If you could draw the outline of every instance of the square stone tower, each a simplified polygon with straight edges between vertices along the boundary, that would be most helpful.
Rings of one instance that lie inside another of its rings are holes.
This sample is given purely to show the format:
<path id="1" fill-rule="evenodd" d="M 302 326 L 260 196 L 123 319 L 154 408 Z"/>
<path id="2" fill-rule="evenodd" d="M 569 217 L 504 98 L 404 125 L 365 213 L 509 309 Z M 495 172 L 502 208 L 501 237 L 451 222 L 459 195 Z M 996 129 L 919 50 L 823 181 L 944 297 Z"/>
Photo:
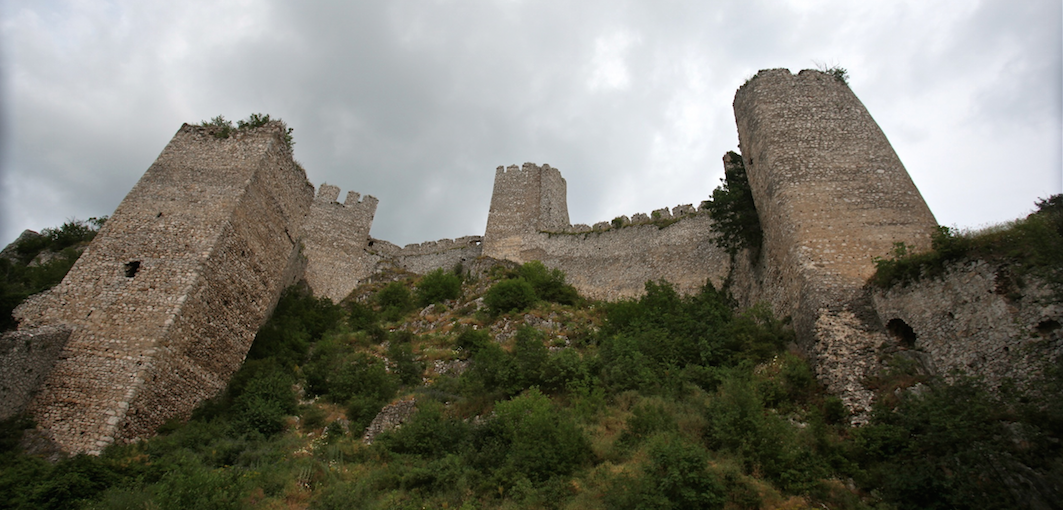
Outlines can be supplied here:
<path id="1" fill-rule="evenodd" d="M 322 183 L 312 204 L 308 218 L 304 225 L 302 238 L 307 264 L 304 276 L 315 296 L 326 297 L 337 303 L 346 297 L 361 281 L 373 272 L 375 262 L 366 251 L 370 243 L 369 234 L 379 200 L 370 194 L 360 199 L 360 193 L 349 191 L 343 204 L 337 202 L 340 188 Z"/>
<path id="2" fill-rule="evenodd" d="M 528 239 L 543 231 L 563 231 L 570 226 L 567 205 L 567 184 L 558 170 L 545 164 L 540 167 L 532 163 L 525 163 L 522 168 L 511 166 L 505 169 L 497 167 L 488 220 L 483 243 L 483 255 L 501 259 L 523 262 L 543 258 L 543 254 L 532 248 Z"/>
<path id="3" fill-rule="evenodd" d="M 41 432 L 69 453 L 98 453 L 109 444 L 151 434 L 168 418 L 186 416 L 199 402 L 220 392 L 243 361 L 257 331 L 275 305 L 281 290 L 295 278 L 298 235 L 314 194 L 303 170 L 293 162 L 282 122 L 273 122 L 257 129 L 237 131 L 227 138 L 216 137 L 217 129 L 184 124 L 124 200 L 62 282 L 52 290 L 30 299 L 14 312 L 22 331 L 41 326 L 60 326 L 73 330 L 54 368 L 29 406 Z"/>

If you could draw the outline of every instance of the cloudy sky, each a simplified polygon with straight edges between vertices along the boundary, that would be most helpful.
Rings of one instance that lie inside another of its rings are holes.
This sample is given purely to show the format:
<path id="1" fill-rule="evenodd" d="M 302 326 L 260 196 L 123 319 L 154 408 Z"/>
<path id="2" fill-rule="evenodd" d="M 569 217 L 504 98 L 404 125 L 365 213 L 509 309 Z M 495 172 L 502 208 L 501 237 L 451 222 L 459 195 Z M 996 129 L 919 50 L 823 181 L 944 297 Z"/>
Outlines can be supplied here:
<path id="1" fill-rule="evenodd" d="M 1059 0 L 775 1 L 464 1 L 294 2 L 270 0 L 152 2 L 140 0 L 84 1 L 0 0 L 0 243 L 6 244 L 26 228 L 38 230 L 71 219 L 110 214 L 184 121 L 194 123 L 222 114 L 234 121 L 256 111 L 283 118 L 295 131 L 295 154 L 315 184 L 326 182 L 380 198 L 372 235 L 401 244 L 484 232 L 495 166 L 533 162 L 559 167 L 566 179 L 572 223 L 589 223 L 704 200 L 722 177 L 721 155 L 738 147 L 732 105 L 734 91 L 760 68 L 847 67 L 851 86 L 886 133 L 941 224 L 975 228 L 1028 214 L 1037 198 L 1061 192 L 1063 184 L 1063 14 Z"/>

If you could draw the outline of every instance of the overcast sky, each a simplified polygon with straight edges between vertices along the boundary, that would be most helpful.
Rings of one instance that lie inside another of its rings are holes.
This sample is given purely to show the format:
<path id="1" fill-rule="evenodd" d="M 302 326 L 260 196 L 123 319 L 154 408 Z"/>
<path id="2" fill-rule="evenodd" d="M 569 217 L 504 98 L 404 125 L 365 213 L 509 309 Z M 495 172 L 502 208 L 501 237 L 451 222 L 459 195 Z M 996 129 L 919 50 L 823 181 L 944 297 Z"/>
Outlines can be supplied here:
<path id="1" fill-rule="evenodd" d="M 735 90 L 759 69 L 839 66 L 849 69 L 850 85 L 885 132 L 940 223 L 974 228 L 1027 215 L 1036 199 L 1060 192 L 1063 185 L 1063 16 L 1060 0 L 858 1 L 473 1 L 287 2 L 266 0 L 220 1 L 0 1 L 0 201 L 0 243 L 6 244 L 27 228 L 37 230 L 71 219 L 110 214 L 181 126 L 222 114 L 234 121 L 256 111 L 283 118 L 294 131 L 296 156 L 315 185 L 325 182 L 381 199 L 371 235 L 400 244 L 484 233 L 495 166 L 532 162 L 558 167 L 567 181 L 571 222 L 590 223 L 706 199 L 722 177 L 721 155 L 738 147 L 732 105 Z"/>

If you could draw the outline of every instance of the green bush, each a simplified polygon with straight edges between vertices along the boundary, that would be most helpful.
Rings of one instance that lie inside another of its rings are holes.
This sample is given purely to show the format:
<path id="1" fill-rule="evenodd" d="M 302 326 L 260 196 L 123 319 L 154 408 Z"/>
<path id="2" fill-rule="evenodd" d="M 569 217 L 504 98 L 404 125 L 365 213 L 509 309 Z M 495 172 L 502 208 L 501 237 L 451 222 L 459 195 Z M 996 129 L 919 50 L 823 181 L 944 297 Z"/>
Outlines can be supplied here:
<path id="1" fill-rule="evenodd" d="M 365 396 L 374 398 L 377 402 L 385 402 L 393 396 L 398 386 L 397 376 L 388 372 L 382 360 L 362 353 L 356 353 L 337 366 L 333 366 L 332 372 L 328 378 L 329 398 L 336 402 L 345 402 L 356 396 Z"/>
<path id="2" fill-rule="evenodd" d="M 494 418 L 474 434 L 473 441 L 475 452 L 472 456 L 472 465 L 484 472 L 492 473 L 500 485 L 511 488 L 519 479 L 525 478 L 538 484 L 554 477 L 566 477 L 589 458 L 590 450 L 587 440 L 571 418 L 554 407 L 550 400 L 534 387 L 520 396 L 497 405 Z"/>
<path id="3" fill-rule="evenodd" d="M 525 263 L 518 269 L 517 274 L 531 285 L 538 299 L 568 305 L 574 305 L 579 298 L 577 291 L 570 285 L 565 284 L 565 274 L 557 269 L 550 270 L 541 262 L 536 260 Z"/>
<path id="4" fill-rule="evenodd" d="M 394 453 L 418 455 L 427 458 L 439 458 L 448 454 L 461 453 L 465 448 L 471 433 L 470 425 L 462 420 L 444 416 L 442 404 L 428 400 L 418 400 L 417 411 L 409 421 L 399 428 L 380 435 L 375 443 Z"/>
<path id="5" fill-rule="evenodd" d="M 884 288 L 911 283 L 924 278 L 939 278 L 951 264 L 964 259 L 985 261 L 1005 269 L 1020 287 L 1024 276 L 1029 274 L 1045 279 L 1055 290 L 1057 300 L 1063 300 L 1063 217 L 1063 195 L 1056 195 L 1037 202 L 1038 210 L 1024 218 L 979 232 L 959 232 L 948 227 L 939 227 L 932 237 L 931 251 L 916 253 L 903 243 L 897 243 L 889 258 L 875 258 L 876 272 L 870 279 L 871 284 Z"/>
<path id="6" fill-rule="evenodd" d="M 708 470 L 708 454 L 700 446 L 686 443 L 675 433 L 656 434 L 649 442 L 649 458 L 638 477 L 619 477 L 606 500 L 607 505 L 615 508 L 678 509 L 722 509 L 727 499 L 725 486 L 716 475 Z"/>
<path id="7" fill-rule="evenodd" d="M 732 151 L 727 153 L 732 164 L 725 171 L 725 178 L 721 180 L 723 184 L 715 189 L 710 200 L 702 202 L 701 209 L 708 211 L 714 220 L 712 229 L 718 233 L 715 243 L 732 255 L 744 249 L 750 249 L 758 253 L 762 243 L 763 235 L 758 214 L 754 202 L 742 156 Z"/>
<path id="8" fill-rule="evenodd" d="M 881 405 L 875 408 L 870 424 L 854 430 L 857 459 L 866 469 L 861 481 L 904 508 L 1015 508 L 1028 506 L 1029 486 L 1017 492 L 1010 487 L 1012 478 L 1018 476 L 1033 480 L 1061 472 L 1058 464 L 1059 444 L 1053 433 L 1013 414 L 1014 407 L 987 390 L 978 379 L 963 378 L 952 384 L 930 382 L 928 389 L 920 394 L 907 394 L 893 410 Z"/>
<path id="9" fill-rule="evenodd" d="M 285 418 L 297 412 L 297 399 L 292 387 L 294 382 L 290 375 L 270 359 L 270 363 L 250 364 L 253 374 L 246 378 L 238 379 L 238 386 L 230 390 L 233 394 L 233 420 L 238 430 L 245 432 L 257 432 L 267 436 L 283 431 Z"/>
<path id="10" fill-rule="evenodd" d="M 454 273 L 445 271 L 441 268 L 430 272 L 424 276 L 418 284 L 416 290 L 417 299 L 420 306 L 424 307 L 434 303 L 440 303 L 446 300 L 457 299 L 461 294 L 461 279 Z"/>
<path id="11" fill-rule="evenodd" d="M 485 330 L 478 330 L 470 328 L 465 328 L 459 335 L 455 343 L 456 347 L 466 352 L 468 356 L 475 356 L 477 352 L 489 345 L 492 341 L 490 336 Z"/>
<path id="12" fill-rule="evenodd" d="M 523 311 L 534 305 L 537 300 L 534 288 L 525 280 L 521 278 L 502 280 L 493 285 L 484 296 L 484 303 L 492 314 L 497 315 L 513 311 Z"/>
<path id="13" fill-rule="evenodd" d="M 394 322 L 398 321 L 415 307 L 410 292 L 405 283 L 396 281 L 388 284 L 375 295 L 375 301 L 382 310 L 382 317 L 387 321 Z"/>
<path id="14" fill-rule="evenodd" d="M 306 287 L 293 286 L 283 292 L 272 316 L 259 330 L 247 356 L 249 360 L 274 358 L 283 366 L 290 368 L 305 362 L 311 344 L 321 338 L 327 332 L 341 325 L 346 315 L 342 307 L 334 304 L 327 298 L 314 298 Z"/>
<path id="15" fill-rule="evenodd" d="M 365 330 L 369 330 L 373 328 L 377 325 L 379 319 L 372 307 L 357 301 L 350 301 L 347 305 L 349 311 L 348 322 L 352 329 L 356 331 Z"/>
<path id="16" fill-rule="evenodd" d="M 402 384 L 411 385 L 420 384 L 423 376 L 425 367 L 423 363 L 416 360 L 409 342 L 401 342 L 396 340 L 393 335 L 393 339 L 389 345 L 388 352 L 388 357 L 393 367 L 393 371 Z"/>

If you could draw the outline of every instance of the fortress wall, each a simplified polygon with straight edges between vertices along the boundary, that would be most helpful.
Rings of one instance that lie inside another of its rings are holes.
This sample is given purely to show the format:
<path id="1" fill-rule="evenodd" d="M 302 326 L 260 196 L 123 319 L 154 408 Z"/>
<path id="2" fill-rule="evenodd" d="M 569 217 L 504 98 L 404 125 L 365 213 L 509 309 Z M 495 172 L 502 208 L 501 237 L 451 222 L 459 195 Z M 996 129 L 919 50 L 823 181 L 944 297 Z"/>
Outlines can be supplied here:
<path id="1" fill-rule="evenodd" d="M 644 293 L 645 281 L 668 280 L 680 292 L 686 294 L 697 292 L 709 279 L 719 289 L 729 270 L 729 258 L 726 252 L 716 246 L 710 229 L 712 221 L 706 213 L 686 217 L 664 228 L 652 224 L 631 226 L 599 232 L 575 234 L 536 234 L 530 245 L 535 247 L 524 251 L 524 256 L 540 260 L 549 267 L 564 270 L 568 280 L 582 295 L 595 299 L 611 300 L 636 297 Z"/>
<path id="2" fill-rule="evenodd" d="M 930 278 L 888 290 L 876 289 L 873 294 L 874 305 L 882 322 L 892 333 L 890 340 L 893 349 L 915 353 L 931 372 L 947 377 L 955 370 L 983 376 L 993 388 L 1009 379 L 1024 384 L 1039 375 L 1046 362 L 1063 356 L 1063 306 L 1051 299 L 1052 289 L 1044 282 L 1030 277 L 1020 290 L 1005 271 L 978 260 L 952 265 L 942 278 Z M 902 331 L 905 326 L 912 329 L 907 339 Z"/>
<path id="3" fill-rule="evenodd" d="M 98 452 L 109 443 L 150 433 L 166 417 L 185 414 L 200 400 L 219 389 L 216 381 L 241 362 L 251 339 L 275 302 L 294 244 L 291 238 L 309 205 L 312 190 L 283 143 L 283 125 L 276 123 L 222 140 L 212 136 L 208 128 L 184 125 L 113 214 L 64 280 L 50 291 L 27 301 L 14 312 L 23 330 L 39 325 L 68 325 L 74 330 L 53 370 L 29 407 L 40 428 L 68 452 Z M 157 395 L 167 395 L 161 405 Z"/>
<path id="4" fill-rule="evenodd" d="M 312 204 L 309 216 L 302 231 L 303 252 L 307 259 L 307 265 L 304 277 L 315 295 L 329 298 L 334 302 L 339 302 L 349 294 L 359 282 L 373 272 L 375 261 L 366 253 L 369 246 L 369 234 L 378 202 L 372 195 L 360 199 L 359 193 L 349 192 L 343 205 L 337 202 L 339 188 L 323 183 Z"/>
<path id="5" fill-rule="evenodd" d="M 17 414 L 24 409 L 51 371 L 59 355 L 69 338 L 71 330 L 63 327 L 43 327 L 24 331 L 11 331 L 0 336 L 0 420 L 5 420 Z"/>
<path id="6" fill-rule="evenodd" d="M 937 223 L 881 130 L 849 88 L 830 74 L 807 70 L 795 75 L 784 69 L 762 71 L 737 91 L 734 103 L 740 146 L 764 231 L 765 281 L 772 289 L 768 296 L 778 312 L 794 314 L 804 299 L 817 301 L 812 308 L 845 306 L 874 270 L 872 258 L 889 254 L 895 242 L 903 242 L 925 250 Z"/>
<path id="7" fill-rule="evenodd" d="M 409 245 L 391 254 L 391 261 L 397 266 L 417 274 L 425 274 L 439 268 L 450 270 L 459 264 L 463 264 L 482 256 L 482 236 L 465 236 L 454 240 L 448 239 Z"/>

